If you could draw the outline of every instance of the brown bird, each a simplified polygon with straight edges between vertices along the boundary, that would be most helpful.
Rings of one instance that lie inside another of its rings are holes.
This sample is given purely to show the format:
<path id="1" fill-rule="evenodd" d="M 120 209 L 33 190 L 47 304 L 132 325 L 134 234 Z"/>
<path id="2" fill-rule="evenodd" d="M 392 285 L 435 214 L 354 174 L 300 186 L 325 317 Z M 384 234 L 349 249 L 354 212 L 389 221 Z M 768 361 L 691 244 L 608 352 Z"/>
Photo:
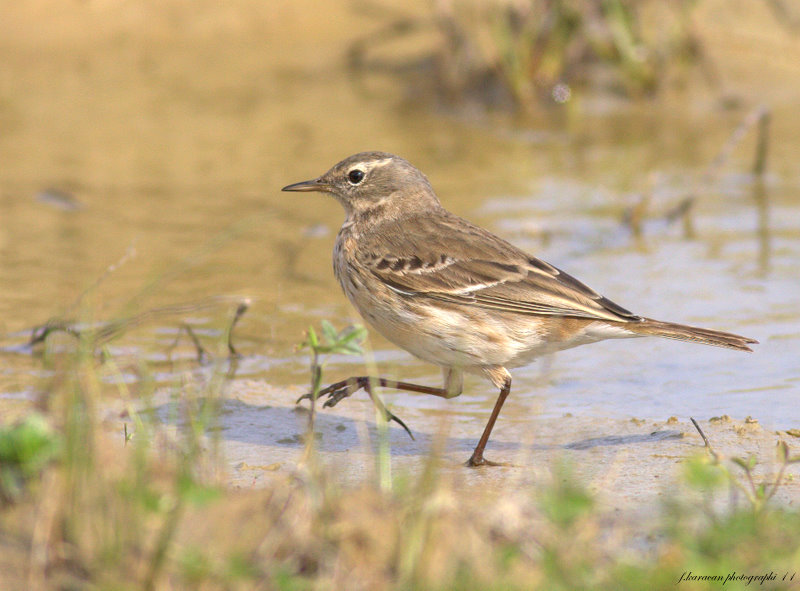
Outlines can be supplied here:
<path id="1" fill-rule="evenodd" d="M 402 158 L 384 152 L 364 152 L 346 158 L 318 178 L 286 186 L 282 191 L 313 191 L 329 193 L 343 205 L 347 216 L 336 238 L 333 254 L 334 272 L 345 293 L 364 319 L 387 339 L 421 359 L 442 367 L 444 378 L 442 389 L 370 376 L 353 377 L 326 387 L 319 395 L 329 397 L 324 406 L 332 406 L 363 387 L 388 418 L 406 426 L 380 404 L 371 387 L 379 386 L 452 398 L 462 393 L 463 372 L 483 374 L 501 391 L 485 428 L 467 466 L 496 465 L 483 457 L 484 449 L 512 384 L 508 368 L 525 365 L 541 355 L 605 339 L 655 336 L 747 351 L 755 339 L 719 331 L 654 320 L 637 315 L 607 299 L 563 271 L 528 254 L 495 235 L 445 210 L 425 175 Z"/>

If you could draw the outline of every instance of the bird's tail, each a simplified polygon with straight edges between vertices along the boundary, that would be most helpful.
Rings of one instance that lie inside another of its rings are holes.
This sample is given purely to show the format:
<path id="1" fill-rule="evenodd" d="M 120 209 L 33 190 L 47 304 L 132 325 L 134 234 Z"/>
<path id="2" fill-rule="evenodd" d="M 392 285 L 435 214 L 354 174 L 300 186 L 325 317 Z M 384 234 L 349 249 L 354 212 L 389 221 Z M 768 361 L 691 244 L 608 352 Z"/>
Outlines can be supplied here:
<path id="1" fill-rule="evenodd" d="M 624 327 L 632 332 L 646 336 L 655 336 L 727 348 L 744 351 L 753 352 L 747 344 L 758 344 L 757 340 L 731 333 L 689 326 L 675 323 L 665 322 L 645 318 L 640 322 L 625 323 Z"/>

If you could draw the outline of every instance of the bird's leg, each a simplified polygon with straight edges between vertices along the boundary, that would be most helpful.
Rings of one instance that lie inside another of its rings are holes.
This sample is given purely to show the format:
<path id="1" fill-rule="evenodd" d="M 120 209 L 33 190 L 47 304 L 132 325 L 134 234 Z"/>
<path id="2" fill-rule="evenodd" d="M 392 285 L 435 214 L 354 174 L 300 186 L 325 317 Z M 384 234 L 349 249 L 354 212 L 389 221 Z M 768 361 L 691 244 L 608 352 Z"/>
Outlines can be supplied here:
<path id="1" fill-rule="evenodd" d="M 377 377 L 361 376 L 346 379 L 332 384 L 319 391 L 317 397 L 329 396 L 329 400 L 325 402 L 324 407 L 333 407 L 341 400 L 351 395 L 369 383 L 377 386 L 433 395 L 445 398 L 450 398 L 457 395 L 446 388 L 437 388 Z M 298 398 L 297 403 L 303 400 L 312 398 L 313 393 L 307 393 Z"/>
<path id="2" fill-rule="evenodd" d="M 491 432 L 502 407 L 510 391 L 511 383 L 511 379 L 507 374 L 497 400 L 481 437 L 469 460 L 464 464 L 469 467 L 474 467 L 486 465 L 489 466 L 502 466 L 502 463 L 497 463 L 486 460 L 483 456 L 484 449 L 489 439 Z"/>
<path id="3" fill-rule="evenodd" d="M 377 377 L 360 376 L 350 378 L 334 383 L 319 391 L 317 398 L 325 396 L 329 397 L 323 404 L 324 408 L 333 407 L 341 400 L 352 395 L 360 389 L 364 389 L 370 397 L 374 405 L 381 411 L 388 421 L 394 421 L 403 427 L 413 440 L 413 435 L 405 423 L 387 409 L 376 395 L 372 391 L 373 386 L 383 387 L 433 395 L 448 398 L 458 395 L 450 388 L 437 388 Z M 303 399 L 312 399 L 313 393 L 306 393 L 297 400 L 298 405 Z"/>

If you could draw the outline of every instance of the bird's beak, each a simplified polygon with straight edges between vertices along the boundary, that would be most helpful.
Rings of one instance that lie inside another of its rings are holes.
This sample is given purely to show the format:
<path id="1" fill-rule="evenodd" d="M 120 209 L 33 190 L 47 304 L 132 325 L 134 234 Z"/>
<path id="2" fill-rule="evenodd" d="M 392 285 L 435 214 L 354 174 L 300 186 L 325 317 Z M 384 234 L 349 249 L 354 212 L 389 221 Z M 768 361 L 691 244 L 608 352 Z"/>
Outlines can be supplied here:
<path id="1" fill-rule="evenodd" d="M 327 192 L 331 186 L 320 178 L 310 180 L 291 184 L 282 188 L 282 191 L 293 192 Z"/>

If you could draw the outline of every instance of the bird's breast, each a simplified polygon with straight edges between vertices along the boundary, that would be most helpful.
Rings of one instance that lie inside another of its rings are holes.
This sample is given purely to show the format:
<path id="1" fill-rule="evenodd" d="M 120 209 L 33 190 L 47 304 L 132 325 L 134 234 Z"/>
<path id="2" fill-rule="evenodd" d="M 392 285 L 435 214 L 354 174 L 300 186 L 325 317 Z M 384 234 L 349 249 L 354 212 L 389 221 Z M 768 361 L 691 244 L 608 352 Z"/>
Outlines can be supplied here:
<path id="1" fill-rule="evenodd" d="M 349 292 L 347 278 L 350 273 L 347 269 L 352 265 L 348 260 L 355 247 L 355 239 L 343 228 L 338 234 L 334 245 L 332 262 L 335 276 L 348 298 L 353 300 Z"/>

